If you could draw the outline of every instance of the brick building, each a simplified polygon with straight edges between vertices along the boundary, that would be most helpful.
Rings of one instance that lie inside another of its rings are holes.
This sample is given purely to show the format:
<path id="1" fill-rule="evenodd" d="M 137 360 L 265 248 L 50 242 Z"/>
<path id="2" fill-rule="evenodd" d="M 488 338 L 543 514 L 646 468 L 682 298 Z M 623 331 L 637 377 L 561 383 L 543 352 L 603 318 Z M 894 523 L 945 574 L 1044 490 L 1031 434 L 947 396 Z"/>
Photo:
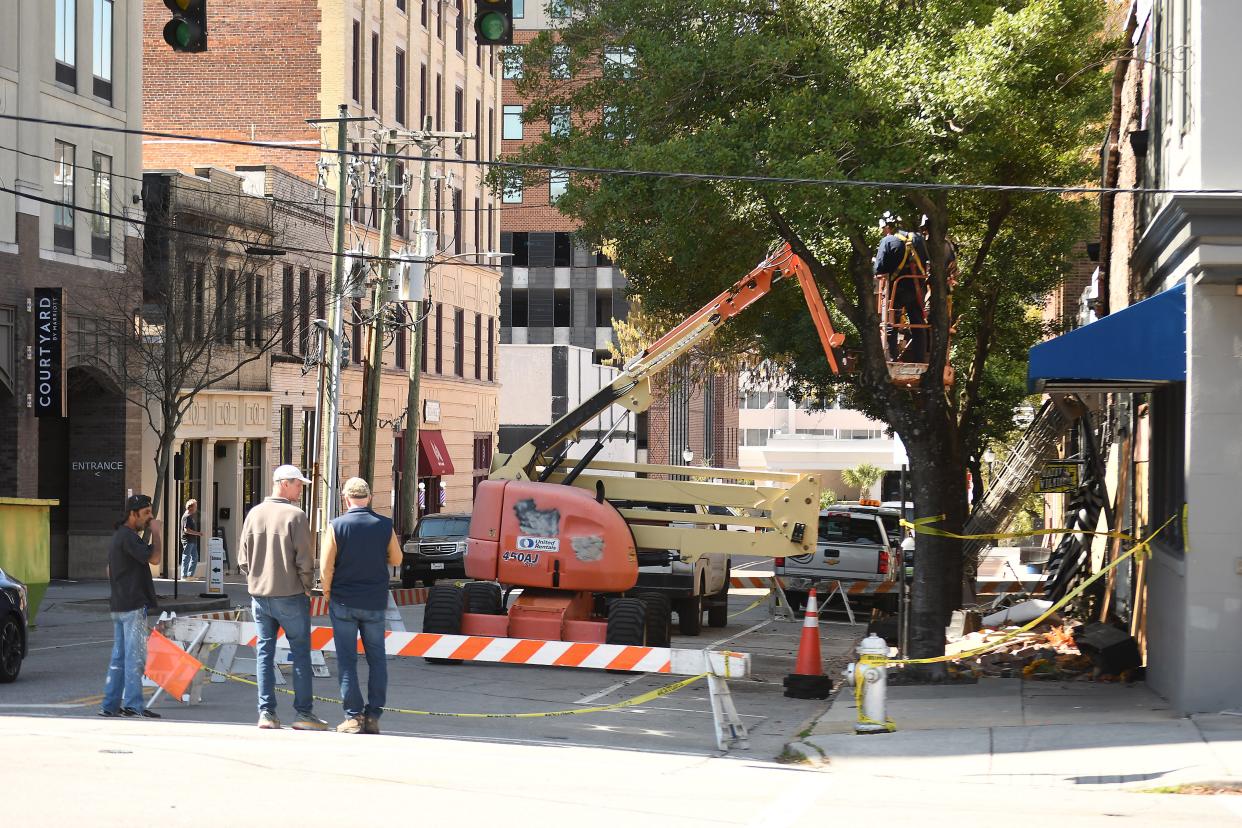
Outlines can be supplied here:
<path id="1" fill-rule="evenodd" d="M 134 227 L 118 217 L 133 215 L 141 188 L 139 139 L 97 130 L 101 127 L 141 127 L 140 17 L 134 4 L 122 2 L 3 0 L 0 4 L 0 107 L 7 114 L 72 123 L 68 126 L 0 120 L 0 303 L 0 497 L 56 498 L 61 504 L 51 510 L 51 576 L 72 577 L 101 573 L 107 545 L 128 489 L 137 488 L 140 462 L 140 415 L 123 395 L 123 364 L 107 332 L 125 321 L 90 300 L 140 255 Z M 43 307 L 53 297 L 45 289 L 59 294 L 60 307 Z"/>
<path id="2" fill-rule="evenodd" d="M 508 187 L 502 195 L 501 250 L 511 254 L 502 265 L 501 298 L 501 342 L 516 345 L 574 346 L 593 350 L 598 360 L 609 356 L 608 346 L 615 340 L 611 321 L 629 318 L 628 284 L 623 273 L 602 253 L 575 242 L 575 223 L 556 209 L 555 200 L 568 184 L 568 174 L 554 172 Z M 683 365 L 655 378 L 655 404 L 635 422 L 638 460 L 655 464 L 737 466 L 737 384 L 735 376 L 692 379 Z M 521 49 L 541 32 L 557 26 L 542 3 L 515 3 L 514 46 L 507 50 L 502 77 L 501 147 L 504 153 L 518 152 L 523 145 L 536 142 L 548 130 L 567 130 L 589 114 L 562 112 L 546 126 L 522 122 L 526 103 L 514 87 L 522 72 Z M 531 351 L 511 350 L 512 358 L 531 357 L 538 365 L 547 360 Z M 531 424 L 505 421 L 518 430 Z"/>
<path id="3" fill-rule="evenodd" d="M 374 183 L 377 130 L 406 132 L 429 122 L 434 131 L 473 132 L 473 138 L 443 143 L 433 168 L 430 226 L 438 232 L 440 261 L 429 272 L 430 311 L 421 329 L 423 343 L 420 442 L 439 441 L 452 462 L 419 469 L 426 510 L 470 508 L 475 480 L 495 445 L 499 280 L 495 270 L 482 266 L 481 254 L 498 249 L 497 201 L 483 185 L 484 168 L 455 162 L 494 159 L 498 148 L 499 68 L 496 55 L 473 44 L 471 11 L 464 4 L 430 0 L 356 0 L 332 6 L 305 0 L 277 5 L 251 0 L 210 7 L 206 53 L 176 54 L 163 43 L 161 31 L 169 13 L 158 3 L 147 3 L 144 29 L 145 125 L 148 130 L 280 145 L 256 147 L 151 137 L 144 142 L 145 168 L 190 171 L 210 166 L 230 170 L 244 178 L 249 192 L 275 201 L 277 222 L 288 230 L 276 243 L 318 251 L 332 248 L 331 220 L 297 213 L 326 199 L 320 180 L 320 158 L 330 163 L 321 180 L 334 184 L 338 159 L 350 164 L 348 248 L 378 253 L 383 194 Z M 292 254 L 274 269 L 269 295 L 295 296 L 285 307 L 298 318 L 273 355 L 267 389 L 272 404 L 264 452 L 266 468 L 284 458 L 308 468 L 307 436 L 314 428 L 315 373 L 302 374 L 301 363 L 314 338 L 307 335 L 312 319 L 326 319 L 331 261 L 296 260 Z M 385 342 L 378 419 L 374 488 L 376 509 L 387 512 L 397 501 L 396 480 L 403 435 L 408 364 L 414 346 L 407 328 L 396 327 Z M 368 299 L 347 299 L 345 333 L 353 354 L 342 378 L 339 475 L 350 476 L 357 471 L 362 379 L 361 356 L 367 349 L 367 326 L 357 322 L 373 313 Z M 412 252 L 419 219 L 417 211 L 418 161 L 399 161 L 398 176 L 413 181 L 394 216 L 393 254 Z M 337 117 L 339 104 L 347 104 L 349 117 L 370 117 L 371 122 L 350 125 L 348 146 L 337 148 L 335 124 L 309 125 L 307 119 Z M 334 215 L 335 196 L 327 192 L 328 216 Z"/>

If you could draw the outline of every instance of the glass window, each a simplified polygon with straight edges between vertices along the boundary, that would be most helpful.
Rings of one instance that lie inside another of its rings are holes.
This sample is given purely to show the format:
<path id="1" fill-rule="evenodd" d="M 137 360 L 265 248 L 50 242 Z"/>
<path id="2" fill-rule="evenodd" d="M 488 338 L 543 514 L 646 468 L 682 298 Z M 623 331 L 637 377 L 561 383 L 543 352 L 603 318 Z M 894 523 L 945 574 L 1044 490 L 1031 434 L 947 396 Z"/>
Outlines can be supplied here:
<path id="1" fill-rule="evenodd" d="M 513 18 L 518 19 L 524 18 L 524 8 L 525 4 L 524 0 L 513 0 L 512 6 L 513 14 Z"/>
<path id="2" fill-rule="evenodd" d="M 849 538 L 850 520 L 848 514 L 840 513 L 835 513 L 820 516 L 818 534 L 820 543 L 834 543 L 847 542 Z"/>
<path id="3" fill-rule="evenodd" d="M 506 175 L 504 187 L 502 194 L 502 203 L 509 204 L 520 204 L 523 200 L 523 181 L 520 171 L 508 171 Z"/>
<path id="4" fill-rule="evenodd" d="M 76 0 L 53 0 L 55 15 L 55 79 L 59 82 L 76 88 Z"/>
<path id="5" fill-rule="evenodd" d="M 378 33 L 373 33 L 371 40 L 371 109 L 376 112 L 380 112 L 380 96 L 379 92 L 380 72 L 380 37 Z"/>
<path id="6" fill-rule="evenodd" d="M 93 60 L 94 92 L 95 96 L 112 101 L 113 24 L 113 0 L 94 0 L 93 33 Z"/>
<path id="7" fill-rule="evenodd" d="M 278 463 L 283 464 L 291 464 L 293 460 L 293 405 L 281 405 L 280 409 L 278 455 Z"/>
<path id="8" fill-rule="evenodd" d="M 502 138 L 508 140 L 521 140 L 523 136 L 523 125 L 522 120 L 523 106 L 519 105 L 503 105 Z"/>
<path id="9" fill-rule="evenodd" d="M 569 173 L 566 171 L 552 171 L 549 176 L 549 196 L 551 201 L 555 202 L 566 193 L 569 180 Z"/>
<path id="10" fill-rule="evenodd" d="M 111 206 L 112 160 L 109 156 L 98 153 L 93 153 L 92 208 L 95 212 L 91 215 L 92 241 L 92 252 L 94 256 L 110 257 L 111 247 Z"/>
<path id="11" fill-rule="evenodd" d="M 58 203 L 54 210 L 54 242 L 56 246 L 72 250 L 74 246 L 75 202 L 74 177 L 76 148 L 70 144 L 58 141 L 55 144 L 56 165 L 54 175 L 54 196 Z"/>
<path id="12" fill-rule="evenodd" d="M 406 121 L 406 53 L 401 49 L 397 49 L 395 55 L 395 120 L 400 124 L 405 125 Z"/>
<path id="13" fill-rule="evenodd" d="M 571 75 L 570 64 L 570 49 L 568 45 L 562 44 L 557 44 L 552 47 L 550 71 L 552 79 L 569 79 Z"/>
<path id="14" fill-rule="evenodd" d="M 361 102 L 361 24 L 354 20 L 352 32 L 352 66 L 351 85 L 352 99 L 356 102 Z"/>
<path id="15" fill-rule="evenodd" d="M 455 41 L 455 49 L 460 54 L 464 54 L 464 24 L 465 18 L 462 0 L 456 0 L 456 18 Z"/>
<path id="16" fill-rule="evenodd" d="M 570 107 L 562 105 L 558 105 L 551 108 L 550 123 L 550 131 L 551 135 L 558 137 L 568 136 L 571 128 L 570 121 Z"/>
<path id="17" fill-rule="evenodd" d="M 524 71 L 523 54 L 520 46 L 510 46 L 505 48 L 502 53 L 502 75 L 504 79 L 512 80 L 521 79 Z"/>
<path id="18" fill-rule="evenodd" d="M 634 68 L 636 61 L 636 53 L 633 46 L 618 47 L 612 46 L 605 49 L 603 68 L 606 74 L 615 73 L 618 77 L 629 78 L 633 76 Z"/>
<path id="19" fill-rule="evenodd" d="M 512 291 L 512 302 L 511 300 L 512 318 L 511 323 L 512 327 L 528 327 L 528 291 L 524 288 L 514 288 Z"/>
<path id="20" fill-rule="evenodd" d="M 873 517 L 852 517 L 849 522 L 849 541 L 857 543 L 871 543 L 883 545 L 885 540 L 879 525 Z"/>
<path id="21" fill-rule="evenodd" d="M 547 0 L 547 11 L 549 16 L 552 20 L 559 21 L 566 20 L 569 16 L 569 10 L 563 0 Z"/>
<path id="22" fill-rule="evenodd" d="M 418 523 L 417 534 L 419 538 L 444 537 L 460 537 L 464 538 L 468 535 L 470 523 L 470 517 L 426 516 Z"/>
<path id="23" fill-rule="evenodd" d="M 554 327 L 572 327 L 572 301 L 571 290 L 567 288 L 561 289 L 554 289 Z"/>
<path id="24" fill-rule="evenodd" d="M 598 290 L 596 294 L 596 327 L 610 327 L 612 323 L 612 292 L 609 290 Z"/>
<path id="25" fill-rule="evenodd" d="M 243 514 L 247 513 L 255 505 L 263 501 L 266 493 L 263 484 L 263 439 L 251 439 L 243 443 L 242 473 L 243 489 Z"/>

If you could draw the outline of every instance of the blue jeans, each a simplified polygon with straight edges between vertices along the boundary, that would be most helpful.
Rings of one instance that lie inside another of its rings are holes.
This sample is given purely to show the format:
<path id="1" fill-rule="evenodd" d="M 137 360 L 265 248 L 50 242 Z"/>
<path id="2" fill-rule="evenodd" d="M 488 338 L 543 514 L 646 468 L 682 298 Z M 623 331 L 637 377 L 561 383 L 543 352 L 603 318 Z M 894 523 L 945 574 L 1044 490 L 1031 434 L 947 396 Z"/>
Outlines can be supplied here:
<path id="1" fill-rule="evenodd" d="M 385 650 L 385 611 L 354 608 L 332 599 L 329 607 L 338 664 L 344 711 L 348 717 L 364 715 L 379 719 L 386 701 L 387 669 Z M 364 709 L 357 669 L 357 642 L 360 632 L 368 668 L 367 703 Z"/>
<path id="2" fill-rule="evenodd" d="M 274 658 L 279 630 L 283 628 L 291 652 L 293 664 L 294 707 L 297 713 L 311 715 L 313 710 L 312 674 L 311 670 L 309 598 L 303 594 L 284 597 L 252 596 L 252 608 L 258 632 L 256 649 L 258 696 L 258 710 L 275 714 L 276 708 Z"/>
<path id="3" fill-rule="evenodd" d="M 182 580 L 188 580 L 193 576 L 197 568 L 199 560 L 199 547 L 197 542 L 187 542 L 183 547 L 182 551 L 181 568 L 181 576 Z"/>
<path id="4" fill-rule="evenodd" d="M 141 712 L 145 707 L 142 688 L 142 682 L 147 654 L 147 642 L 149 634 L 146 608 L 131 611 L 110 613 L 114 626 L 114 644 L 105 683 L 102 709 L 114 713 L 123 708 Z"/>

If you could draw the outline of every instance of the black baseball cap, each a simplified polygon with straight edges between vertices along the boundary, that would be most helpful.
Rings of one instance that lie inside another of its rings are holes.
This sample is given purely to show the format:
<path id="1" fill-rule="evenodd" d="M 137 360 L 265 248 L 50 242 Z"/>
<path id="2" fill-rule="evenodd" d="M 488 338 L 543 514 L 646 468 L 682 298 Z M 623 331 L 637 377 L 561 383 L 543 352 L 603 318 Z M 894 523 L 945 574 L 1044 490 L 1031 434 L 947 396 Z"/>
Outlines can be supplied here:
<path id="1" fill-rule="evenodd" d="M 144 494 L 137 494 L 127 497 L 125 504 L 125 508 L 127 513 L 137 512 L 152 505 L 152 501 L 150 497 Z"/>

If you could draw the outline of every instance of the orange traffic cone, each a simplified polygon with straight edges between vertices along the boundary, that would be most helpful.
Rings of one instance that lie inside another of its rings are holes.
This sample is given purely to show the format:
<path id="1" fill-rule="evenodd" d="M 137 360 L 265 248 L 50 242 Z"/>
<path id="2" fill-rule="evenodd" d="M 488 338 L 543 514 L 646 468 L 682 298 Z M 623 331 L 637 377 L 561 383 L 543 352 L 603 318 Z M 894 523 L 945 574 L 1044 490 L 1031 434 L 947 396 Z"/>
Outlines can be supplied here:
<path id="1" fill-rule="evenodd" d="M 820 648 L 816 592 L 813 587 L 808 594 L 805 617 L 794 672 L 784 679 L 785 697 L 808 699 L 825 699 L 832 692 L 832 682 L 823 672 Z"/>

